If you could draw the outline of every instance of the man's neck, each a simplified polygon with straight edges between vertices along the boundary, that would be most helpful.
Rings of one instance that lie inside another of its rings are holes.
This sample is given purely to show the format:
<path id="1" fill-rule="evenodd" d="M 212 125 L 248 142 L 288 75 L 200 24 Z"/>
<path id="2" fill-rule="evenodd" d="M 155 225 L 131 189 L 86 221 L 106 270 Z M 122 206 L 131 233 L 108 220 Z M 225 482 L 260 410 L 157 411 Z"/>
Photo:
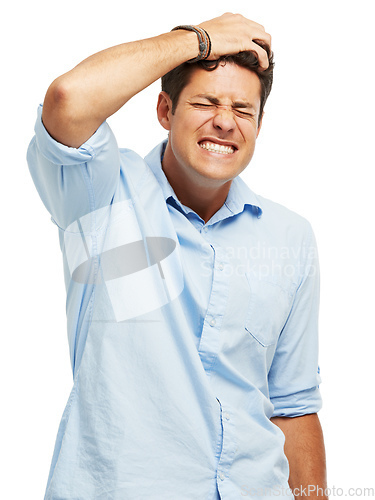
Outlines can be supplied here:
<path id="1" fill-rule="evenodd" d="M 172 176 L 163 167 L 163 170 L 178 199 L 181 203 L 194 211 L 207 223 L 211 218 L 224 204 L 228 194 L 232 180 L 222 184 L 217 184 L 216 186 L 198 185 L 189 181 L 189 179 Z"/>
<path id="2" fill-rule="evenodd" d="M 183 195 L 179 195 L 175 190 L 175 192 L 180 202 L 194 211 L 207 223 L 212 217 L 224 204 L 228 194 L 230 185 L 230 181 L 227 185 L 223 186 L 221 190 L 205 190 L 207 191 L 200 190 L 199 193 L 191 193 L 185 200 Z"/>

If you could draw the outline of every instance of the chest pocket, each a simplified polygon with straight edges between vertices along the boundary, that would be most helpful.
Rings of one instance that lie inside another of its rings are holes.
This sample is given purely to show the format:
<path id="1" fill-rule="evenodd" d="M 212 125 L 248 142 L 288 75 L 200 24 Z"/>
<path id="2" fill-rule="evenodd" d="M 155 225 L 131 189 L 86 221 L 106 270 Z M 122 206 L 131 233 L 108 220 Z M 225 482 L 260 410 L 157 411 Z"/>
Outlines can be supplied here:
<path id="1" fill-rule="evenodd" d="M 245 322 L 245 330 L 260 343 L 264 347 L 270 346 L 276 343 L 288 317 L 291 308 L 295 287 L 292 283 L 282 283 L 278 280 L 273 278 L 269 279 L 259 279 L 248 273 L 246 275 L 250 289 L 250 298 L 247 316 Z"/>

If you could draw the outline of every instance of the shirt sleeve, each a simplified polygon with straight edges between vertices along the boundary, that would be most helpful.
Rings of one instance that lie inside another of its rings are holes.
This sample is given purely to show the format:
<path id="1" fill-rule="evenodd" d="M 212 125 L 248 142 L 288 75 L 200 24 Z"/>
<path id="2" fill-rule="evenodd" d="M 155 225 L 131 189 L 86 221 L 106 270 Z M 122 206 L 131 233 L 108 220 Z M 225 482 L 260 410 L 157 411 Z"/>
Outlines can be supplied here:
<path id="1" fill-rule="evenodd" d="M 314 234 L 309 224 L 309 232 L 308 243 L 303 248 L 301 260 L 301 279 L 297 289 L 289 316 L 280 335 L 275 354 L 268 376 L 270 398 L 274 408 L 273 417 L 294 417 L 319 411 L 322 405 L 319 384 L 321 380 L 319 373 L 318 358 L 318 325 L 319 303 L 319 290 L 320 284 L 318 256 Z"/>
<path id="2" fill-rule="evenodd" d="M 90 138 L 79 148 L 71 148 L 57 142 L 49 135 L 42 122 L 42 104 L 38 109 L 38 115 L 35 127 L 35 134 L 28 148 L 27 157 L 30 172 L 37 190 L 52 219 L 63 231 L 74 221 L 86 214 L 110 204 L 118 185 L 120 169 L 120 160 L 118 147 L 114 135 L 105 121 Z"/>

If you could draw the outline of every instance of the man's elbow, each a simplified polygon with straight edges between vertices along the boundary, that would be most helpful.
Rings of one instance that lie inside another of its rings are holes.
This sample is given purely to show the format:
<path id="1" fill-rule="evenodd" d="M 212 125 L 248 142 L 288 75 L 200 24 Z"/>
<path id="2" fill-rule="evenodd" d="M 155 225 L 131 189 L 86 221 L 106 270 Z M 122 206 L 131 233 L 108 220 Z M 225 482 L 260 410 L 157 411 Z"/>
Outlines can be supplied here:
<path id="1" fill-rule="evenodd" d="M 53 82 L 48 89 L 44 100 L 42 116 L 42 120 L 46 129 L 53 139 L 67 146 L 77 148 L 81 146 L 95 131 L 98 125 L 91 123 L 92 117 L 85 115 L 83 94 L 81 89 L 77 88 L 68 76 L 62 75 Z"/>

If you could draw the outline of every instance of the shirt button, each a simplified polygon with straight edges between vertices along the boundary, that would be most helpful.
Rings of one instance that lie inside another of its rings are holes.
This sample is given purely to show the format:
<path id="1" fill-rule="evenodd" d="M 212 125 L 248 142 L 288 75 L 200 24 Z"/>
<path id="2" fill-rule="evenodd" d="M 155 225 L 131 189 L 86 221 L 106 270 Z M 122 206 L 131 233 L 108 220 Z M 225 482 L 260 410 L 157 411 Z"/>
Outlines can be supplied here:
<path id="1" fill-rule="evenodd" d="M 212 327 L 216 325 L 216 321 L 215 318 L 213 318 L 210 320 L 210 324 Z"/>
<path id="2" fill-rule="evenodd" d="M 224 267 L 223 263 L 220 263 L 218 266 L 218 268 L 221 272 L 224 268 Z"/>
<path id="3" fill-rule="evenodd" d="M 203 232 L 206 233 L 208 232 L 208 227 L 207 226 L 203 226 Z"/>
<path id="4" fill-rule="evenodd" d="M 220 480 L 223 481 L 225 478 L 225 476 L 223 472 L 220 472 L 219 475 Z"/>
<path id="5" fill-rule="evenodd" d="M 225 412 L 224 415 L 225 420 L 229 421 L 230 420 L 230 416 L 228 412 Z"/>

